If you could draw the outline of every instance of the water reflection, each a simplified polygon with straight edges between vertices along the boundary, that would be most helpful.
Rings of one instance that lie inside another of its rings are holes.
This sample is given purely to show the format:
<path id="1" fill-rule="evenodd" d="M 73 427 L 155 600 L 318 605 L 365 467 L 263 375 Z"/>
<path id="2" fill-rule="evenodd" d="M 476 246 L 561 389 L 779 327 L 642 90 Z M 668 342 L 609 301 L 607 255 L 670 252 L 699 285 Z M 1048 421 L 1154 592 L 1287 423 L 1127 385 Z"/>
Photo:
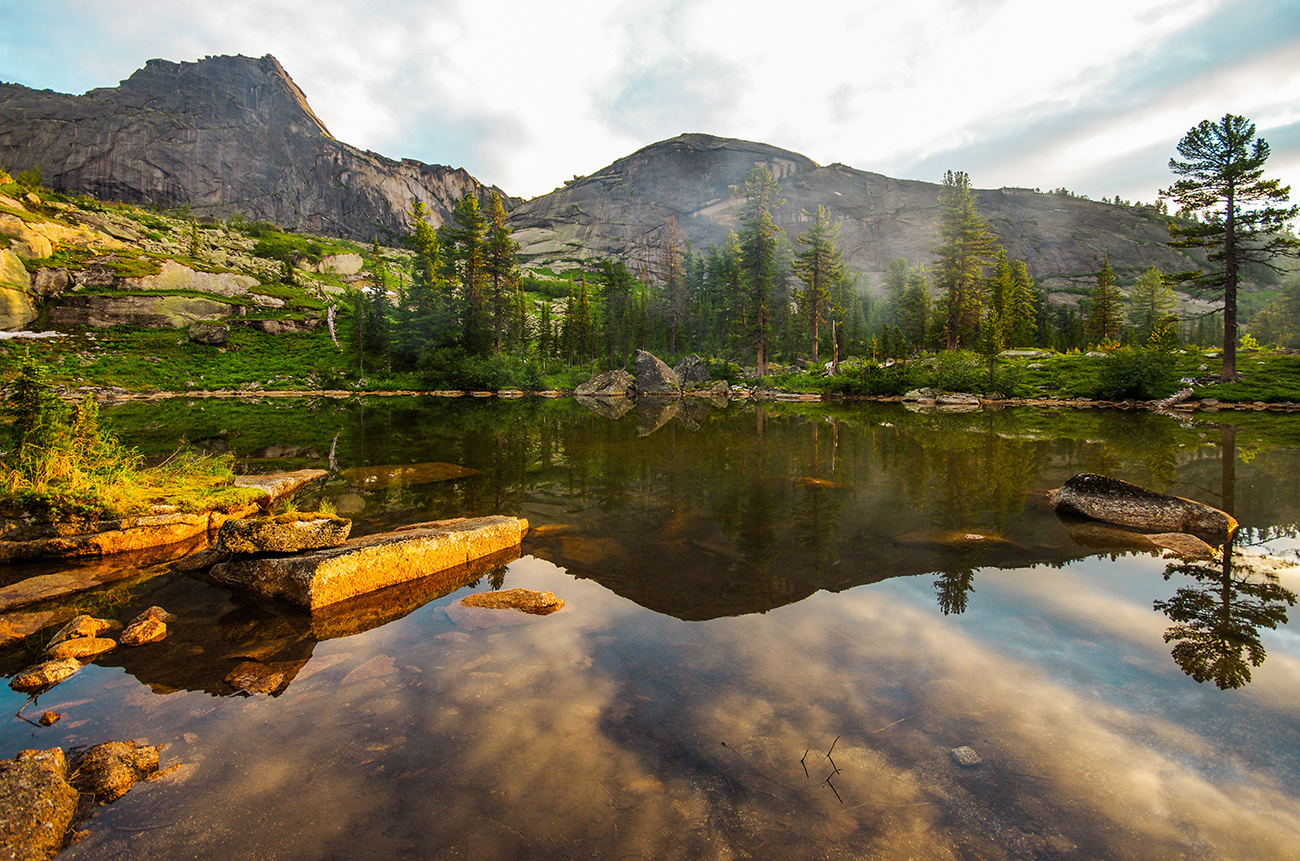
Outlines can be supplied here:
<path id="1" fill-rule="evenodd" d="M 1228 645 L 1255 679 L 1229 697 L 1190 682 L 1170 660 L 1159 603 L 1189 608 L 1173 625 L 1212 635 L 1223 614 L 1224 568 L 1183 571 L 1145 553 L 1075 541 L 1042 497 L 1076 472 L 1097 471 L 1214 504 L 1226 489 L 1249 535 L 1293 530 L 1300 512 L 1300 445 L 1269 443 L 1272 426 L 1238 427 L 1225 465 L 1222 430 L 1141 414 L 1017 412 L 924 415 L 889 406 L 735 405 L 702 413 L 682 408 L 646 437 L 633 414 L 607 419 L 574 402 L 391 402 L 374 404 L 179 413 L 169 427 L 225 440 L 232 451 L 331 456 L 339 469 L 448 464 L 480 473 L 380 488 L 333 478 L 318 496 L 348 504 L 361 532 L 452 516 L 511 513 L 531 520 L 524 558 L 317 616 L 248 601 L 190 578 L 157 578 L 135 589 L 120 618 L 156 602 L 180 617 L 160 648 L 115 652 L 45 696 L 41 705 L 69 715 L 34 741 L 26 724 L 7 733 L 8 750 L 145 737 L 186 768 L 105 808 L 67 858 L 121 859 L 185 854 L 194 858 L 519 857 L 1136 859 L 1294 857 L 1300 829 L 1300 655 L 1278 611 L 1291 603 L 1233 567 Z M 457 616 L 456 598 L 469 585 L 551 590 L 567 602 L 563 612 L 484 627 Z M 230 696 L 233 670 L 249 673 L 273 696 Z M 834 792 L 823 783 L 828 763 L 802 768 L 835 744 Z M 976 749 L 983 764 L 966 770 L 950 754 L 959 745 Z M 1250 637 L 1270 658 L 1258 666 Z M 145 435 L 164 436 L 152 414 Z"/>
<path id="2" fill-rule="evenodd" d="M 1174 624 L 1164 634 L 1165 643 L 1175 642 L 1171 655 L 1186 674 L 1201 683 L 1211 680 L 1222 690 L 1239 688 L 1251 682 L 1251 667 L 1259 667 L 1267 656 L 1260 637 L 1260 628 L 1274 629 L 1288 620 L 1288 609 L 1296 604 L 1297 594 L 1280 584 L 1276 573 L 1233 552 L 1233 542 L 1231 538 L 1223 547 L 1221 559 L 1213 562 L 1178 562 L 1167 565 L 1163 578 L 1191 578 L 1193 584 L 1180 587 L 1170 599 L 1154 601 L 1154 608 L 1166 614 Z"/>

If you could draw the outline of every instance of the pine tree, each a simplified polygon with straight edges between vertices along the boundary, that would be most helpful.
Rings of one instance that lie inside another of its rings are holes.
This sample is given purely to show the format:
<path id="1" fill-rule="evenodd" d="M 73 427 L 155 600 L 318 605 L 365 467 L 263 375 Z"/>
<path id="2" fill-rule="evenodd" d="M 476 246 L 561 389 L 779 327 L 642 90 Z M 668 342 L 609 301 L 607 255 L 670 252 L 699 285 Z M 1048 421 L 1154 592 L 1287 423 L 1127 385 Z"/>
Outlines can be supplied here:
<path id="1" fill-rule="evenodd" d="M 1176 300 L 1173 291 L 1158 268 L 1152 265 L 1139 276 L 1130 293 L 1128 316 L 1129 323 L 1134 327 L 1135 339 L 1140 343 L 1145 343 L 1154 329 L 1168 317 L 1176 306 Z"/>
<path id="2" fill-rule="evenodd" d="M 1170 158 L 1169 168 L 1181 178 L 1161 194 L 1177 202 L 1180 212 L 1206 215 L 1205 221 L 1170 222 L 1171 247 L 1208 250 L 1208 260 L 1218 265 L 1214 270 L 1179 273 L 1174 279 L 1223 296 L 1224 320 L 1222 380 L 1236 380 L 1237 295 L 1242 266 L 1254 263 L 1282 272 L 1275 260 L 1281 256 L 1300 256 L 1300 242 L 1285 228 L 1300 212 L 1300 206 L 1286 206 L 1291 188 L 1263 178 L 1263 166 L 1269 155 L 1269 145 L 1261 138 L 1255 138 L 1255 125 L 1243 117 L 1227 114 L 1217 123 L 1206 119 L 1188 132 L 1177 146 L 1184 161 Z"/>
<path id="3" fill-rule="evenodd" d="M 1013 290 L 1004 315 L 1007 343 L 1013 347 L 1023 347 L 1032 345 L 1039 330 L 1039 320 L 1044 318 L 1046 303 L 1041 291 L 1028 271 L 1026 264 L 1021 260 L 1012 260 L 1011 265 L 1011 275 Z"/>
<path id="4" fill-rule="evenodd" d="M 1113 272 L 1106 254 L 1088 305 L 1086 328 L 1087 336 L 1091 343 L 1098 344 L 1118 337 L 1120 331 L 1122 316 L 1122 295 L 1115 285 Z"/>
<path id="5" fill-rule="evenodd" d="M 946 319 L 946 347 L 950 350 L 972 342 L 984 308 L 982 271 L 989 264 L 994 245 L 994 239 L 985 221 L 976 210 L 967 173 L 950 171 L 945 174 L 940 196 L 939 242 L 933 249 L 936 259 L 934 270 L 935 284 L 942 294 Z"/>
<path id="6" fill-rule="evenodd" d="M 832 224 L 826 208 L 819 205 L 814 213 L 812 227 L 797 238 L 798 243 L 806 247 L 797 254 L 793 265 L 794 271 L 805 285 L 799 300 L 800 309 L 806 318 L 811 329 L 813 362 L 819 361 L 820 325 L 825 319 L 832 296 L 832 291 L 841 286 L 845 276 L 842 254 L 835 244 L 840 225 L 838 221 Z"/>
<path id="7" fill-rule="evenodd" d="M 668 329 L 667 336 L 668 353 L 675 356 L 677 352 L 677 334 L 685 308 L 685 282 L 682 264 L 682 242 L 675 218 L 669 217 L 665 223 L 662 243 L 660 249 L 660 270 L 663 283 L 664 306 Z"/>
<path id="8" fill-rule="evenodd" d="M 781 188 L 767 168 L 755 167 L 746 176 L 742 193 L 745 200 L 739 219 L 742 229 L 740 236 L 740 271 L 744 293 L 744 312 L 748 330 L 753 340 L 756 358 L 756 370 L 759 377 L 766 376 L 769 343 L 772 335 L 772 292 L 776 276 L 777 235 L 780 229 L 775 223 L 773 212 L 785 202 L 778 197 Z"/>
<path id="9" fill-rule="evenodd" d="M 445 267 L 449 276 L 457 284 L 461 345 L 470 355 L 487 356 L 493 347 L 492 318 L 487 286 L 487 220 L 480 211 L 477 199 L 473 194 L 464 196 L 456 205 L 452 214 L 452 223 L 442 228 L 443 245 L 446 250 Z"/>
<path id="10" fill-rule="evenodd" d="M 518 243 L 512 238 L 512 230 L 506 226 L 506 212 L 498 194 L 493 191 L 488 202 L 485 262 L 493 331 L 494 353 L 502 352 L 505 340 L 511 329 L 518 331 L 518 325 L 510 326 L 512 311 L 517 315 L 520 306 L 519 291 Z"/>

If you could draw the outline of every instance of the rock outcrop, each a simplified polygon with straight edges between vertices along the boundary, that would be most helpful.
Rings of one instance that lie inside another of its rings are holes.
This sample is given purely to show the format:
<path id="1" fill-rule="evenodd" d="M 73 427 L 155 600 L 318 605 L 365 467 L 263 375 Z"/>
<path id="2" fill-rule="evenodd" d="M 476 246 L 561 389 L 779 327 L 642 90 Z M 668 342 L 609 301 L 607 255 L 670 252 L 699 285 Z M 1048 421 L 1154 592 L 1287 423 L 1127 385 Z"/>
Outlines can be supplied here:
<path id="1" fill-rule="evenodd" d="M 460 600 L 463 606 L 487 609 L 513 609 L 531 615 L 548 615 L 562 609 L 566 603 L 547 590 L 542 592 L 520 588 L 506 590 L 471 594 Z"/>
<path id="2" fill-rule="evenodd" d="M 1048 502 L 1057 513 L 1092 519 L 1149 533 L 1189 533 L 1224 540 L 1232 535 L 1238 524 L 1231 515 L 1205 504 L 1188 499 L 1161 494 L 1128 482 L 1102 475 L 1083 473 L 1071 478 L 1061 487 L 1048 493 Z"/>
<path id="3" fill-rule="evenodd" d="M 92 90 L 79 96 L 34 90 L 14 84 L 0 84 L 0 164 L 22 168 L 37 167 L 54 190 L 165 208 L 187 207 L 193 213 L 225 217 L 238 213 L 288 228 L 369 241 L 377 230 L 406 231 L 413 199 L 428 206 L 435 226 L 446 222 L 456 202 L 469 193 L 485 200 L 492 191 L 463 170 L 409 160 L 395 161 L 336 141 L 308 105 L 305 95 L 273 56 L 256 58 L 217 55 L 194 63 L 152 60 L 117 87 Z M 518 202 L 502 194 L 507 209 Z"/>

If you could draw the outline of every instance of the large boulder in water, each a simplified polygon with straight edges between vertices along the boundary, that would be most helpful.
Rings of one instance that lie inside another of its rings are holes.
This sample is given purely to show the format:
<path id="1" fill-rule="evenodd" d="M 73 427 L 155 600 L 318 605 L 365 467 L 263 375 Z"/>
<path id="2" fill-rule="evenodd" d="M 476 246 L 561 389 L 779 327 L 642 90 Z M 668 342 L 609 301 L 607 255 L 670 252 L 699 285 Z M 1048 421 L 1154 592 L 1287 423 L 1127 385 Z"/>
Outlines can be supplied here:
<path id="1" fill-rule="evenodd" d="M 1149 533 L 1190 533 L 1226 539 L 1236 530 L 1238 523 L 1231 515 L 1210 506 L 1189 499 L 1161 494 L 1131 483 L 1098 474 L 1083 473 L 1075 476 L 1048 495 L 1048 502 L 1058 514 L 1068 514 L 1118 525 Z"/>
<path id="2" fill-rule="evenodd" d="M 679 395 L 681 391 L 681 383 L 673 369 L 649 352 L 639 349 L 636 354 L 636 387 L 638 396 L 651 395 Z"/>
<path id="3" fill-rule="evenodd" d="M 317 512 L 309 513 L 295 512 L 272 517 L 229 520 L 221 525 L 218 535 L 218 547 L 227 553 L 295 553 L 303 550 L 327 548 L 343 544 L 350 534 L 351 520 Z"/>
<path id="4" fill-rule="evenodd" d="M 625 371 L 620 369 L 602 373 L 592 378 L 575 389 L 575 395 L 582 396 L 605 397 L 627 397 L 632 394 L 636 384 L 632 376 Z"/>

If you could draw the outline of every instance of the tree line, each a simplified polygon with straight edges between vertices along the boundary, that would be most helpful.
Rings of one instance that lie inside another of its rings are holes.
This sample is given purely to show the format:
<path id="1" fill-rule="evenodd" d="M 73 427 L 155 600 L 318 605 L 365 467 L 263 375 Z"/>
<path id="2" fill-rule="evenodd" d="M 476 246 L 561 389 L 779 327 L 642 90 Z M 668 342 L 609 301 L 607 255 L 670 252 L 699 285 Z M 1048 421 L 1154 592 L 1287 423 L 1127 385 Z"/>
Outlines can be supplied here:
<path id="1" fill-rule="evenodd" d="M 1283 271 L 1278 257 L 1295 256 L 1300 244 L 1287 228 L 1298 208 L 1283 206 L 1290 190 L 1261 176 L 1269 148 L 1246 119 L 1227 114 L 1219 123 L 1205 121 L 1185 135 L 1169 168 L 1182 179 L 1161 194 L 1197 219 L 1170 219 L 1171 246 L 1205 251 L 1208 270 L 1166 274 L 1150 266 L 1134 281 L 1126 300 L 1104 255 L 1091 292 L 1076 308 L 1051 307 L 1023 261 L 1011 258 L 978 212 L 967 173 L 947 171 L 940 189 L 935 241 L 929 265 L 895 259 L 884 277 L 880 299 L 847 268 L 838 244 L 839 225 L 824 207 L 799 213 L 804 231 L 792 238 L 776 223 L 783 201 L 780 185 L 767 168 L 755 167 L 737 188 L 739 229 L 699 252 L 688 246 L 673 218 L 661 227 L 652 260 L 630 269 L 627 261 L 607 260 L 548 282 L 522 272 L 502 201 L 493 193 L 482 210 L 474 194 L 460 200 L 447 224 L 435 230 L 422 203 L 414 203 L 406 245 L 413 253 L 411 272 L 393 290 L 377 242 L 372 251 L 370 284 L 353 295 L 353 345 L 360 369 L 431 370 L 450 363 L 504 356 L 546 364 L 626 366 L 637 348 L 674 357 L 692 352 L 750 365 L 758 376 L 766 375 L 772 362 L 834 364 L 844 357 L 899 358 L 925 351 L 967 349 L 991 356 L 1007 348 L 1083 349 L 1121 344 L 1170 346 L 1179 338 L 1223 338 L 1225 378 L 1235 375 L 1238 283 L 1247 264 Z M 1178 327 L 1175 284 L 1220 297 L 1222 315 Z M 1300 297 L 1300 286 L 1261 315 L 1263 322 L 1283 332 Z"/>

